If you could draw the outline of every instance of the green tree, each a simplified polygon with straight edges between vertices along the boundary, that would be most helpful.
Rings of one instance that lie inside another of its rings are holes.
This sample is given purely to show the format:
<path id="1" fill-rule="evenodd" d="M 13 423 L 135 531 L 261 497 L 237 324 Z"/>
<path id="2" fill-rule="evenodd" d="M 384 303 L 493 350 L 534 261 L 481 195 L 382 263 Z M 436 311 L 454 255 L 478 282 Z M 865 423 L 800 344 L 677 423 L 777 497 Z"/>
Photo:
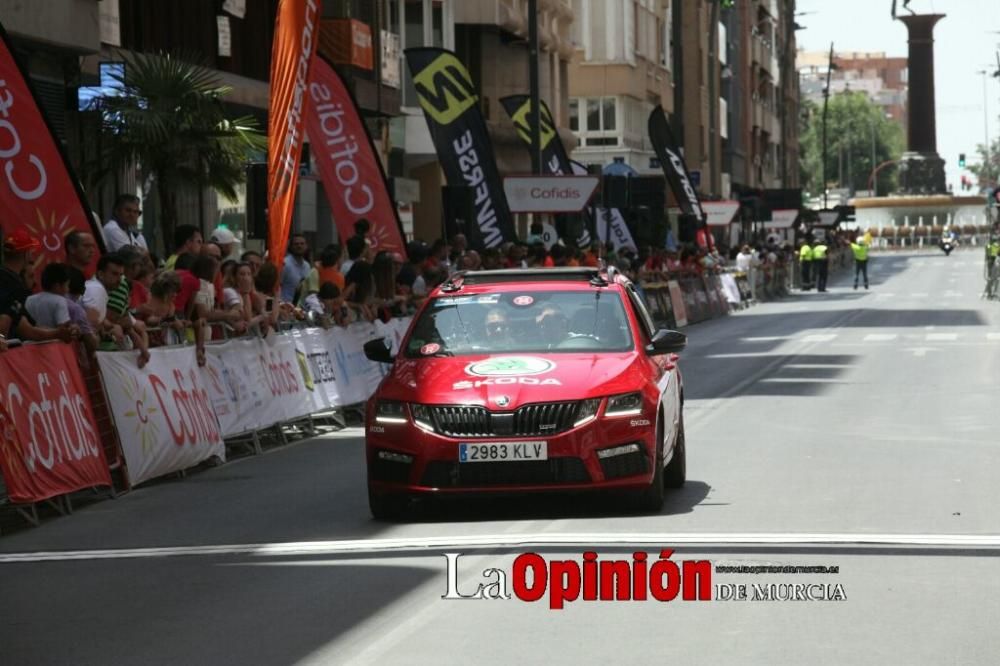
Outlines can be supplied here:
<path id="1" fill-rule="evenodd" d="M 977 144 L 976 151 L 979 160 L 975 163 L 969 163 L 967 169 L 973 173 L 977 178 L 979 187 L 983 189 L 994 187 L 1000 178 L 1000 138 L 991 141 L 989 155 L 989 168 L 984 168 L 987 164 L 987 156 L 985 148 L 985 144 Z"/>
<path id="2" fill-rule="evenodd" d="M 870 189 L 869 180 L 874 167 L 887 161 L 899 159 L 904 149 L 905 141 L 902 128 L 898 123 L 886 118 L 882 109 L 873 103 L 865 93 L 849 91 L 830 96 L 827 114 L 827 146 L 826 169 L 827 186 L 849 188 L 853 191 Z M 823 129 L 822 105 L 806 101 L 802 106 L 800 129 L 800 159 L 801 181 L 810 196 L 820 196 L 823 191 L 822 145 Z M 878 173 L 878 192 L 882 196 L 896 189 L 896 171 L 890 165 Z M 872 161 L 873 130 L 875 147 L 875 162 Z"/>
<path id="3" fill-rule="evenodd" d="M 136 167 L 143 182 L 155 190 L 158 209 L 155 217 L 163 240 L 168 242 L 178 222 L 178 196 L 180 189 L 210 187 L 234 202 L 237 197 L 237 186 L 245 180 L 245 165 L 249 158 L 266 150 L 266 139 L 252 116 L 230 117 L 222 101 L 231 90 L 188 56 L 134 53 L 122 55 L 126 73 L 118 79 L 124 94 L 102 98 L 99 105 L 102 119 L 96 162 L 86 169 L 94 183 Z"/>

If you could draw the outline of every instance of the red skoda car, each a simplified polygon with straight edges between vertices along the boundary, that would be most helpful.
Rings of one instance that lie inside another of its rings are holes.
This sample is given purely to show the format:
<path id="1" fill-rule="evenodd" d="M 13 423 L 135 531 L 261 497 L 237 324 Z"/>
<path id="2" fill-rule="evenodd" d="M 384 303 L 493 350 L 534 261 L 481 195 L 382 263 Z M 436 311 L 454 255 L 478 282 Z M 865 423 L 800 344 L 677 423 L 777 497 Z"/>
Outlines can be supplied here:
<path id="1" fill-rule="evenodd" d="M 680 487 L 685 481 L 685 440 L 682 414 L 683 387 L 676 354 L 686 346 L 685 334 L 657 328 L 633 285 L 615 269 L 571 268 L 559 269 L 461 272 L 435 290 L 422 306 L 394 359 L 382 338 L 365 345 L 367 357 L 393 367 L 367 405 L 366 442 L 369 502 L 376 519 L 399 518 L 412 497 L 458 493 L 505 493 L 614 489 L 635 491 L 645 509 L 656 511 L 662 507 L 665 487 Z"/>

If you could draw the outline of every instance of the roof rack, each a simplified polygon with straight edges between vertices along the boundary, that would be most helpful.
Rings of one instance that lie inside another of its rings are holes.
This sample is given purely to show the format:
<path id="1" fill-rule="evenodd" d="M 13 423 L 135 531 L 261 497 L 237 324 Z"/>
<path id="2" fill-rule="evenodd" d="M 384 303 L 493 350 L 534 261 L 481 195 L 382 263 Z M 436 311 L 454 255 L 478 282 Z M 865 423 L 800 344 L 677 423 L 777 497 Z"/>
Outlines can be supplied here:
<path id="1" fill-rule="evenodd" d="M 456 290 L 466 285 L 494 284 L 516 282 L 574 282 L 587 281 L 596 286 L 606 286 L 608 283 L 596 267 L 559 267 L 557 268 L 542 268 L 489 270 L 481 271 L 465 271 L 454 274 L 444 285 L 444 290 Z"/>

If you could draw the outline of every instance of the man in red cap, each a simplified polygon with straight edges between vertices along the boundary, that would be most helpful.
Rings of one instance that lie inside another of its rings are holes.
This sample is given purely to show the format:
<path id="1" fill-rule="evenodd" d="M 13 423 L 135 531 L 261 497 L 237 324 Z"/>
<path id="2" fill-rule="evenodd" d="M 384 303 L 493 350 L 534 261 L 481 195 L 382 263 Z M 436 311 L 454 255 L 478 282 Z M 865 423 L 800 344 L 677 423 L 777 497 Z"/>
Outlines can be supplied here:
<path id="1" fill-rule="evenodd" d="M 41 248 L 40 243 L 22 227 L 6 238 L 3 243 L 4 253 L 3 264 L 0 268 L 0 341 L 5 350 L 7 336 L 36 341 L 55 340 L 70 341 L 78 335 L 77 326 L 70 324 L 54 328 L 37 327 L 25 308 L 25 303 L 31 292 L 25 280 L 25 275 L 35 269 L 33 254 Z"/>

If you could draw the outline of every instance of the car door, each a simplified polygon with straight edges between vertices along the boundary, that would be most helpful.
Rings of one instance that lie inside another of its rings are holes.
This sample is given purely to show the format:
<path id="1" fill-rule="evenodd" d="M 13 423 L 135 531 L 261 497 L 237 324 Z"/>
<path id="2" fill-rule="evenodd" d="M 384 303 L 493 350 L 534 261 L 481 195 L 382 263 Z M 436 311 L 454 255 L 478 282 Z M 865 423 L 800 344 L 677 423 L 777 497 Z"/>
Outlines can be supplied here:
<path id="1" fill-rule="evenodd" d="M 664 430 L 663 434 L 665 445 L 671 442 L 679 420 L 678 372 L 672 355 L 664 355 L 650 356 L 645 356 L 660 393 L 660 402 L 664 416 Z M 629 283 L 625 288 L 640 327 L 644 346 L 649 343 L 656 330 L 655 322 L 633 284 Z"/>

